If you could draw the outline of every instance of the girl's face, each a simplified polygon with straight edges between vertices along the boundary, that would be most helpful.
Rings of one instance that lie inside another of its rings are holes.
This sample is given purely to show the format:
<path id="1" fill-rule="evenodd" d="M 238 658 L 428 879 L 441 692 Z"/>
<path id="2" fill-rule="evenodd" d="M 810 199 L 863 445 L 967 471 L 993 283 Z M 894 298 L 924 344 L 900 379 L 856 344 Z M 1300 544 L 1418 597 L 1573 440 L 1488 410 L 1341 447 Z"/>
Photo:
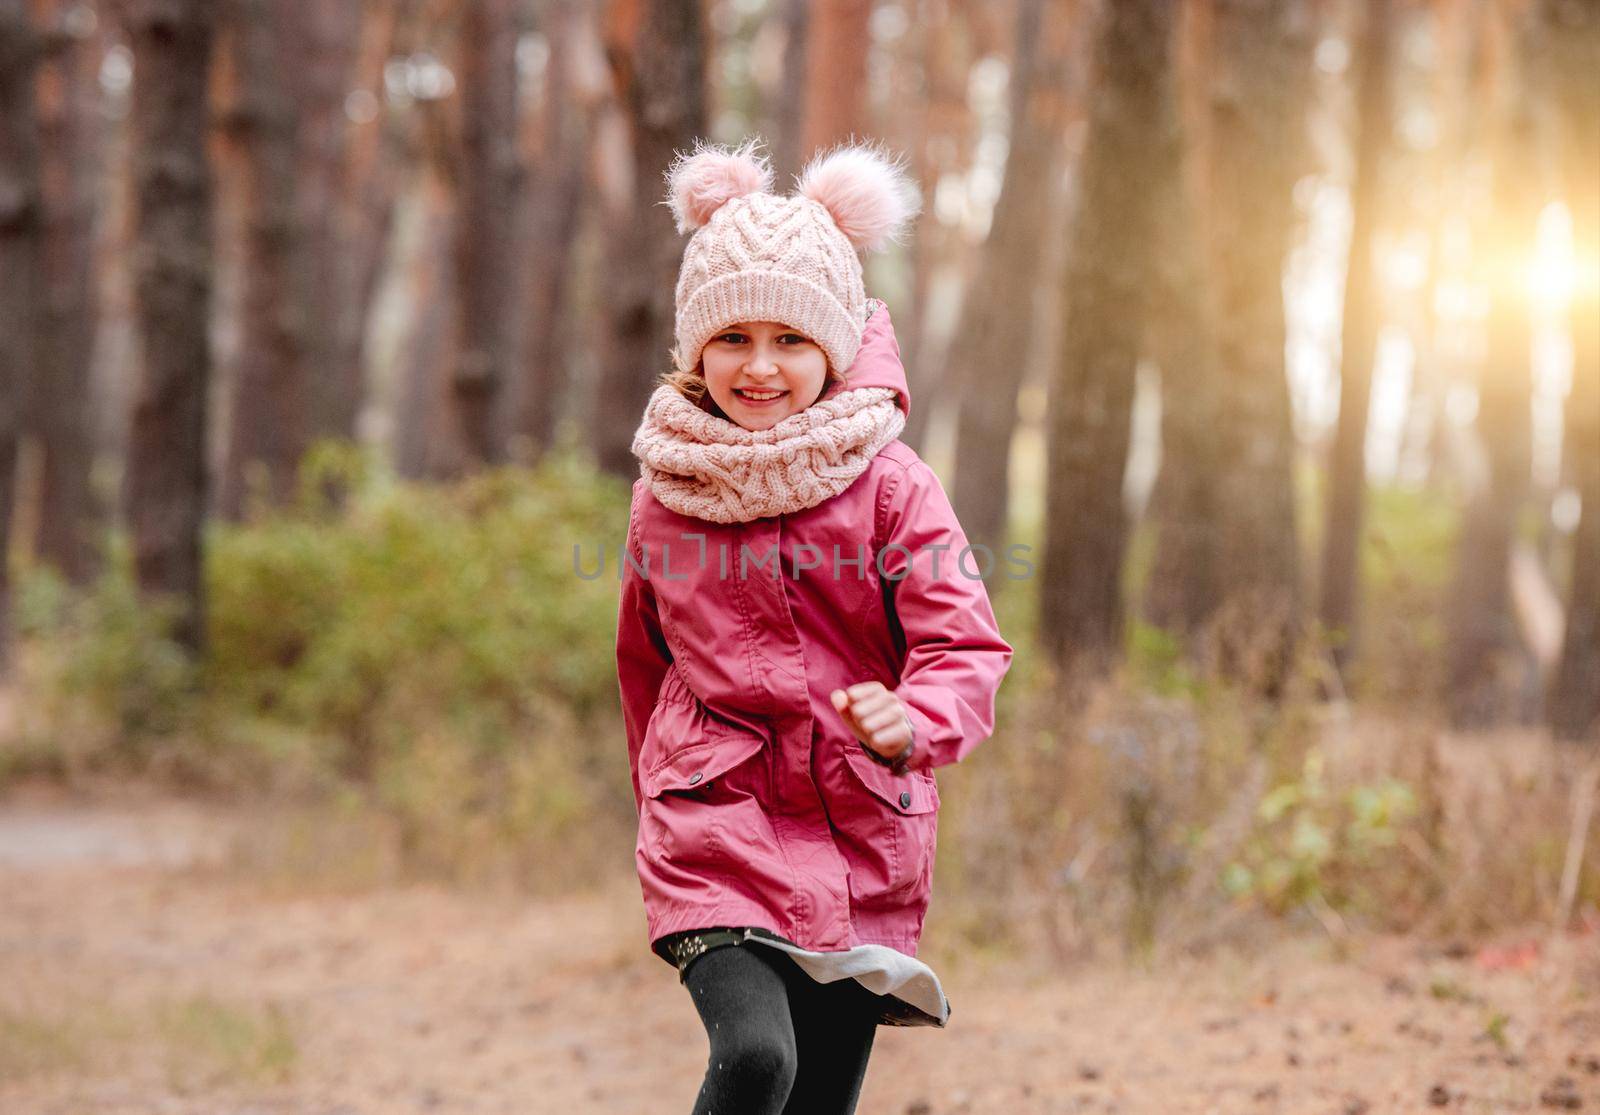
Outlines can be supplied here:
<path id="1" fill-rule="evenodd" d="M 815 342 L 787 326 L 772 322 L 738 323 L 715 335 L 703 349 L 701 358 L 706 384 L 714 403 L 734 422 L 748 430 L 765 430 L 812 405 L 823 392 L 827 373 L 827 356 Z"/>

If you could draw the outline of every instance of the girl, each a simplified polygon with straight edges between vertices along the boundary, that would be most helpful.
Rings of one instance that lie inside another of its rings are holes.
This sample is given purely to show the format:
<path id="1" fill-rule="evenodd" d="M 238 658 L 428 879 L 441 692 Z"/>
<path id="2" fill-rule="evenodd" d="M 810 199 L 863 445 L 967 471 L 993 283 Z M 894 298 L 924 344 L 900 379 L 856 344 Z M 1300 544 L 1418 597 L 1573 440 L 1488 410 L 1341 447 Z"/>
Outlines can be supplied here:
<path id="1" fill-rule="evenodd" d="M 773 194 L 771 173 L 750 142 L 735 150 L 701 145 L 669 171 L 669 203 L 688 242 L 677 283 L 675 370 L 652 395 L 632 446 L 642 465 L 633 493 L 617 633 L 618 672 L 639 822 L 636 856 L 653 952 L 676 965 L 706 1028 L 711 1052 L 695 1113 L 852 1113 L 878 1024 L 945 1026 L 950 1007 L 934 972 L 915 957 L 930 896 L 939 795 L 932 769 L 958 761 L 992 733 L 996 690 L 1011 661 L 983 586 L 984 562 L 972 553 L 935 474 L 899 440 L 910 400 L 887 308 L 865 296 L 857 250 L 883 247 L 914 213 L 911 187 L 898 168 L 869 147 L 845 147 L 812 161 L 791 196 Z"/>

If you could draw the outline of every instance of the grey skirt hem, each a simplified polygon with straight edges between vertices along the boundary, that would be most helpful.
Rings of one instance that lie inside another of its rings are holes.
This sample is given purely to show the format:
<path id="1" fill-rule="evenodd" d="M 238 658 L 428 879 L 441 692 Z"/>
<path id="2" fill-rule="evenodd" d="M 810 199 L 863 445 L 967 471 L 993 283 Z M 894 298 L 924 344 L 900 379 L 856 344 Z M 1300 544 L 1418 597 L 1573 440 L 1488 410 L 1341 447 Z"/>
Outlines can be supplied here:
<path id="1" fill-rule="evenodd" d="M 658 942 L 658 953 L 678 967 L 681 982 L 693 960 L 714 948 L 756 944 L 785 952 L 807 974 L 823 984 L 850 977 L 884 1001 L 879 1025 L 946 1027 L 951 1007 L 936 973 L 926 963 L 885 945 L 866 944 L 844 951 L 822 952 L 806 949 L 763 927 L 716 927 L 672 934 Z"/>

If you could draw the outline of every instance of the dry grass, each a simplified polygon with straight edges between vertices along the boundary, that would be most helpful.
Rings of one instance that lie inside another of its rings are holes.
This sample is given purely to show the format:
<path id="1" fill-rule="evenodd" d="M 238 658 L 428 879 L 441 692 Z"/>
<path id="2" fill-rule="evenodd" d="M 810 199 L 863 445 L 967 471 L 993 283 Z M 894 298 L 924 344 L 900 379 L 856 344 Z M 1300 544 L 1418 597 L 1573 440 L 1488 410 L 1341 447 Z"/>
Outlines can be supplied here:
<path id="1" fill-rule="evenodd" d="M 945 910 L 973 911 L 961 928 L 971 944 L 1008 951 L 1043 947 L 1064 960 L 1105 952 L 1148 958 L 1249 942 L 1287 925 L 1316 927 L 1337 940 L 1361 929 L 1483 939 L 1508 926 L 1556 922 L 1577 786 L 1591 755 L 1529 728 L 1459 735 L 1426 715 L 1352 714 L 1347 706 L 1289 702 L 1274 711 L 1225 693 L 1160 697 L 1113 679 L 1067 709 L 1042 686 L 1015 699 L 1000 733 L 957 768 L 941 772 L 942 813 L 937 900 Z M 1592 914 L 1600 897 L 1600 839 L 1588 839 L 1577 872 L 1574 909 Z"/>

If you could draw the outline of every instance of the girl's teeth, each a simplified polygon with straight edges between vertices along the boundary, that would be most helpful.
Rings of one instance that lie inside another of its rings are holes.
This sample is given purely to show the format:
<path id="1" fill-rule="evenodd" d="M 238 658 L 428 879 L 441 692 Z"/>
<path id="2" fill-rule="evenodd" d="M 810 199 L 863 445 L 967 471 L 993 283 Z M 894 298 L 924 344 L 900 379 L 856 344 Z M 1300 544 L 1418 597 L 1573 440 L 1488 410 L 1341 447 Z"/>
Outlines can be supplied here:
<path id="1" fill-rule="evenodd" d="M 741 393 L 752 400 L 763 401 L 777 397 L 783 393 L 778 391 L 760 392 L 755 392 L 746 390 Z"/>

